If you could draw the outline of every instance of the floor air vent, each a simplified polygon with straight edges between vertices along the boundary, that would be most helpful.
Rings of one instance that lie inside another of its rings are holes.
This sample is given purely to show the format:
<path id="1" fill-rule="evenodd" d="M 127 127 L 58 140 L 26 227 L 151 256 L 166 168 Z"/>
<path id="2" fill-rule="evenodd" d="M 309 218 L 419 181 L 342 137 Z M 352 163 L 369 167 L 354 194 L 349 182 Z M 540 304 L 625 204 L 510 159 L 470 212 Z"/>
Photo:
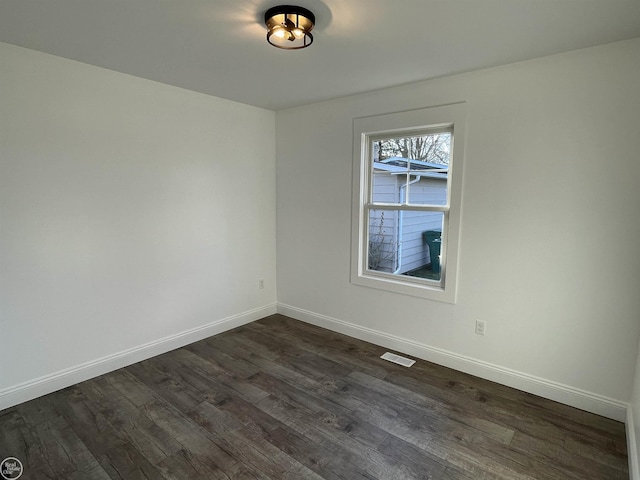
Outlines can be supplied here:
<path id="1" fill-rule="evenodd" d="M 388 352 L 385 352 L 380 358 L 384 359 L 403 366 L 407 367 L 411 367 L 416 361 L 408 358 L 404 357 Z"/>

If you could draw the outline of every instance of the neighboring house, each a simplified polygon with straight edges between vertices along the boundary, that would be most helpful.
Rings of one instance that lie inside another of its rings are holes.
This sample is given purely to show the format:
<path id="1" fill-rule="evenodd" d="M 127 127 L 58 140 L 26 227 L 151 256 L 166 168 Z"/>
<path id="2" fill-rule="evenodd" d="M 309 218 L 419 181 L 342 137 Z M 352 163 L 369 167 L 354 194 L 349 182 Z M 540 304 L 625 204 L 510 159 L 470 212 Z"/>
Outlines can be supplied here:
<path id="1" fill-rule="evenodd" d="M 443 214 L 432 212 L 400 212 L 392 210 L 372 210 L 370 215 L 370 241 L 369 267 L 376 270 L 401 274 L 420 268 L 431 263 L 429 249 L 423 239 L 423 232 L 430 230 L 442 230 Z M 403 158 L 395 157 L 374 162 L 372 191 L 374 201 L 385 203 L 404 203 L 406 195 L 406 176 L 409 168 L 409 203 L 444 205 L 447 200 L 447 183 L 448 165 L 439 164 Z"/>

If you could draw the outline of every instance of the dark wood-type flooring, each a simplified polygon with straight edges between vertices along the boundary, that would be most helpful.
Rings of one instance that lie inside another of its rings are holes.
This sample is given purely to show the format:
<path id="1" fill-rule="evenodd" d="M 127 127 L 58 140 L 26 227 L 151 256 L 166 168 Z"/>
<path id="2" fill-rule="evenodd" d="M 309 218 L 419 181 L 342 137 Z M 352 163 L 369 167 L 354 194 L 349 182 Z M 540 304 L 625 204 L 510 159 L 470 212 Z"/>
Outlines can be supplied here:
<path id="1" fill-rule="evenodd" d="M 281 316 L 276 315 L 133 365 L 0 412 L 0 457 L 15 456 L 25 465 L 24 479 L 349 479 L 432 479 L 449 480 L 518 479 L 597 480 L 628 479 L 625 431 L 623 424 L 423 361 L 408 369 L 379 359 L 385 349 Z"/>

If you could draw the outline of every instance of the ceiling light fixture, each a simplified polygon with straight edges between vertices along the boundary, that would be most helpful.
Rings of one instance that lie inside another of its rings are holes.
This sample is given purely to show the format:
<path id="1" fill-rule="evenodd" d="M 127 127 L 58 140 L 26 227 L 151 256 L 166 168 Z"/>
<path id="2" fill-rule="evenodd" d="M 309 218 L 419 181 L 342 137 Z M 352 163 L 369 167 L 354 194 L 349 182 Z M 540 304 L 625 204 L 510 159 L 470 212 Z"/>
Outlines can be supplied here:
<path id="1" fill-rule="evenodd" d="M 268 29 L 267 36 L 267 42 L 278 48 L 292 50 L 305 48 L 311 45 L 313 41 L 313 35 L 310 33 L 314 26 L 315 22 L 315 17 L 313 13 L 306 9 L 298 6 L 282 5 L 268 9 L 265 14 L 265 23 Z"/>

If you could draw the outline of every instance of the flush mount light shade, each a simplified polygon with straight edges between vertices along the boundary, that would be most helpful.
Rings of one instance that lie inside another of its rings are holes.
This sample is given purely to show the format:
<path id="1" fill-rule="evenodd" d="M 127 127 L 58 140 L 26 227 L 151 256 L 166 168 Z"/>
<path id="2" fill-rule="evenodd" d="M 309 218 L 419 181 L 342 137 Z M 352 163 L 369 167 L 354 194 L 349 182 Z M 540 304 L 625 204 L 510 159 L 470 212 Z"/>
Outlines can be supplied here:
<path id="1" fill-rule="evenodd" d="M 286 5 L 270 8 L 265 14 L 265 23 L 268 29 L 267 36 L 267 41 L 273 46 L 284 49 L 300 49 L 305 48 L 312 44 L 314 36 L 310 33 L 314 26 L 315 22 L 315 17 L 313 13 L 306 9 L 301 7 Z"/>

